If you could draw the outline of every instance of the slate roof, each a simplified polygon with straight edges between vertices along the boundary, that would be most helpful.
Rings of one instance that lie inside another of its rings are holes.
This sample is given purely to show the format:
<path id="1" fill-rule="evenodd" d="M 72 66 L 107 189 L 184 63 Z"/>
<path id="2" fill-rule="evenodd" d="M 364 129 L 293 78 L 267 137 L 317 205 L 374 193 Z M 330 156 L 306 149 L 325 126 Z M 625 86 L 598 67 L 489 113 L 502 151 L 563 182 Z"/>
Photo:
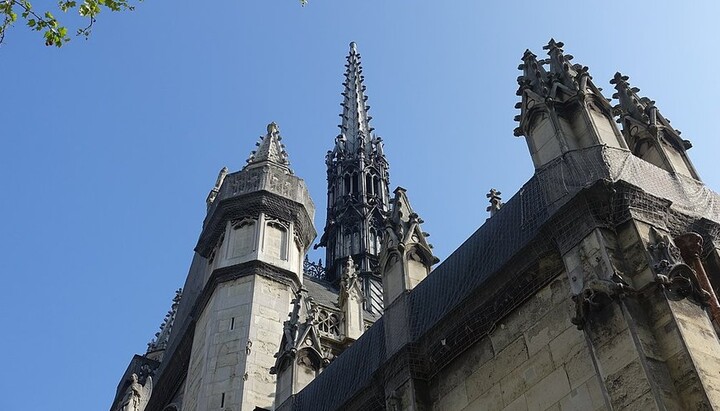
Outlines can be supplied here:
<path id="1" fill-rule="evenodd" d="M 413 341 L 420 339 L 488 281 L 521 250 L 541 233 L 541 229 L 559 209 L 584 189 L 600 181 L 616 182 L 623 181 L 655 197 L 668 200 L 672 209 L 697 219 L 704 218 L 720 224 L 720 197 L 699 181 L 679 175 L 673 175 L 633 155 L 629 151 L 602 146 L 569 152 L 541 169 L 491 218 L 484 224 L 408 295 L 409 333 Z M 293 410 L 336 410 L 370 385 L 374 373 L 380 369 L 386 360 L 383 318 L 381 318 L 352 346 L 301 392 L 291 399 Z M 291 405 L 286 402 L 281 409 Z"/>

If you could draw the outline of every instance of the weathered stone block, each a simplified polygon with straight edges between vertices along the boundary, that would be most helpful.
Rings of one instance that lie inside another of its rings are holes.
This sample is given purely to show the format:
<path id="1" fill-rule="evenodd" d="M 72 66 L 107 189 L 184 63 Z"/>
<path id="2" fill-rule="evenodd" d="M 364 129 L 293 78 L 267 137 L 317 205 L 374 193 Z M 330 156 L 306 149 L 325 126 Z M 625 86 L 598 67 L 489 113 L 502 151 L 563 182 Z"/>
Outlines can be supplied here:
<path id="1" fill-rule="evenodd" d="M 539 411 L 546 410 L 558 402 L 570 392 L 570 385 L 566 374 L 563 369 L 557 369 L 528 390 L 525 395 L 526 397 L 529 411 Z"/>
<path id="2" fill-rule="evenodd" d="M 501 391 L 500 384 L 494 384 L 491 388 L 467 405 L 462 411 L 499 411 L 503 409 L 502 393 Z M 457 408 L 447 408 L 450 409 L 459 409 Z"/>
<path id="3" fill-rule="evenodd" d="M 632 402 L 649 392 L 651 388 L 638 358 L 621 369 L 614 373 L 610 374 L 605 377 L 605 383 L 614 409 L 627 409 Z"/>
<path id="4" fill-rule="evenodd" d="M 660 410 L 651 392 L 649 392 L 636 399 L 627 405 L 627 409 L 632 410 L 646 410 L 650 411 L 655 410 Z M 667 408 L 668 411 L 675 410 L 679 410 L 679 408 Z"/>
<path id="5" fill-rule="evenodd" d="M 465 384 L 468 377 L 494 357 L 494 355 L 491 342 L 489 338 L 484 338 L 472 346 L 456 359 L 443 369 L 435 379 L 430 383 L 430 398 L 436 398 L 447 393 L 459 384 Z"/>
<path id="6" fill-rule="evenodd" d="M 510 404 L 530 387 L 537 383 L 552 372 L 554 368 L 549 349 L 546 347 L 513 370 L 499 381 L 502 389 L 502 399 L 505 404 Z"/>
<path id="7" fill-rule="evenodd" d="M 614 374 L 632 362 L 638 359 L 638 353 L 631 336 L 629 330 L 626 329 L 619 334 L 611 338 L 604 344 L 596 348 L 595 351 L 599 369 L 604 376 Z"/>
<path id="8" fill-rule="evenodd" d="M 512 402 L 502 409 L 502 411 L 527 411 L 528 407 L 527 406 L 527 401 L 525 395 L 521 395 Z"/>
<path id="9" fill-rule="evenodd" d="M 551 291 L 546 287 L 502 320 L 490 336 L 495 352 L 501 351 L 509 344 L 517 339 L 517 337 L 530 328 L 535 324 L 554 307 L 547 303 L 552 300 Z"/>
<path id="10" fill-rule="evenodd" d="M 468 398 L 465 384 L 460 384 L 453 389 L 448 393 L 440 398 L 433 406 L 433 410 L 443 411 L 446 410 L 461 410 L 468 405 Z"/>
<path id="11" fill-rule="evenodd" d="M 717 336 L 713 330 L 709 321 L 703 326 L 698 326 L 696 320 L 691 320 L 683 316 L 677 315 L 677 323 L 685 340 L 685 344 L 691 352 L 699 351 L 715 357 L 720 349 L 720 344 Z"/>
<path id="12" fill-rule="evenodd" d="M 467 387 L 467 391 L 470 395 L 470 400 L 472 400 L 489 389 L 518 366 L 528 359 L 527 350 L 524 339 L 522 336 L 510 344 L 490 361 L 473 373 L 466 382 Z"/>
<path id="13" fill-rule="evenodd" d="M 574 311 L 574 307 L 569 298 L 566 303 L 557 305 L 524 333 L 525 335 L 528 348 L 528 354 L 531 356 L 538 352 L 552 340 L 563 332 L 571 324 L 570 320 Z"/>
<path id="14" fill-rule="evenodd" d="M 592 399 L 589 391 L 587 385 L 583 384 L 577 388 L 571 390 L 569 394 L 562 398 L 559 403 L 561 411 L 572 411 L 591 410 L 595 409 L 592 403 Z"/>
<path id="15" fill-rule="evenodd" d="M 565 363 L 584 347 L 586 346 L 586 343 L 583 331 L 579 330 L 573 325 L 569 325 L 566 329 L 549 343 L 549 346 L 554 363 L 558 367 Z"/>
<path id="16" fill-rule="evenodd" d="M 567 359 L 564 365 L 564 368 L 567 374 L 571 388 L 575 389 L 585 383 L 589 379 L 596 375 L 596 371 L 592 362 L 591 355 L 587 347 L 583 345 L 579 345 L 579 348 L 571 358 Z"/>

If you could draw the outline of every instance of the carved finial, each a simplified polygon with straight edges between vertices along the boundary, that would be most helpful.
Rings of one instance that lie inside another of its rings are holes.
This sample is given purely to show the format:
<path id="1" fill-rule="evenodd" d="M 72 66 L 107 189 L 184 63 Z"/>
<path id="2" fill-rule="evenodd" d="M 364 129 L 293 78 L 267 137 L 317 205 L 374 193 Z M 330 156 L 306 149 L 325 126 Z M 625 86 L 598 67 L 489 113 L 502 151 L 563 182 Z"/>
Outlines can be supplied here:
<path id="1" fill-rule="evenodd" d="M 219 173 L 214 186 L 210 191 L 206 199 L 206 204 L 208 208 L 210 207 L 215 200 L 219 192 L 223 182 L 228 173 L 228 167 L 223 167 L 219 172 Z"/>
<path id="2" fill-rule="evenodd" d="M 343 271 L 343 279 L 344 281 L 347 277 L 348 278 L 356 277 L 356 267 L 354 262 L 351 256 L 348 256 Z"/>
<path id="3" fill-rule="evenodd" d="M 552 38 L 551 38 L 546 46 L 543 46 L 543 49 L 548 51 L 550 53 L 557 51 L 561 53 L 563 53 L 563 51 L 562 47 L 564 47 L 564 43 L 562 42 L 557 42 Z"/>
<path id="4" fill-rule="evenodd" d="M 357 53 L 357 46 L 355 42 L 354 41 L 349 44 L 351 54 L 352 53 Z"/>
<path id="5" fill-rule="evenodd" d="M 253 151 L 248 159 L 244 169 L 261 166 L 267 164 L 272 164 L 283 168 L 292 173 L 289 167 L 288 157 L 284 147 L 280 142 L 282 139 L 278 126 L 274 121 L 267 125 L 267 134 L 260 137 L 259 141 L 256 145 L 258 146 L 257 150 Z"/>
<path id="6" fill-rule="evenodd" d="M 492 188 L 486 196 L 489 200 L 490 204 L 486 209 L 486 211 L 490 212 L 491 217 L 494 216 L 497 211 L 499 211 L 503 204 L 500 196 L 502 193 L 493 188 Z"/>
<path id="7" fill-rule="evenodd" d="M 274 122 L 272 122 L 268 124 L 267 129 L 267 133 L 270 134 L 278 134 L 279 132 L 279 130 L 277 124 Z"/>
<path id="8" fill-rule="evenodd" d="M 537 57 L 531 50 L 528 49 L 527 48 L 523 54 L 522 60 L 524 61 L 529 59 L 533 59 Z M 520 68 L 521 70 L 523 69 L 521 68 Z"/>

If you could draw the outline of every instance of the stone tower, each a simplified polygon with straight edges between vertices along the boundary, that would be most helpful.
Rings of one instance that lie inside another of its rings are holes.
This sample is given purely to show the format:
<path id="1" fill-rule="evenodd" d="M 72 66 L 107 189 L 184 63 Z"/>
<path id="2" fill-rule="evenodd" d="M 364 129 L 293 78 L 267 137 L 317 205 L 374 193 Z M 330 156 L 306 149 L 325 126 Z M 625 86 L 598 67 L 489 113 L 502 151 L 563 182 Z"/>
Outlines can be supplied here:
<path id="1" fill-rule="evenodd" d="M 205 269 L 192 274 L 203 274 L 203 291 L 195 302 L 194 333 L 184 389 L 183 410 L 237 409 L 252 409 L 257 406 L 272 408 L 275 391 L 275 378 L 267 372 L 274 363 L 273 354 L 277 351 L 282 319 L 286 317 L 294 292 L 300 288 L 303 280 L 303 257 L 316 234 L 313 225 L 314 207 L 303 180 L 292 174 L 276 123 L 271 123 L 242 170 L 229 174 L 223 169 L 216 185 L 208 197 L 208 213 L 195 251 L 206 261 Z"/>
<path id="2" fill-rule="evenodd" d="M 383 219 L 389 209 L 389 184 L 388 163 L 383 151 L 383 141 L 373 133 L 367 106 L 360 58 L 355 43 L 351 43 L 346 65 L 340 129 L 340 134 L 336 137 L 334 149 L 326 153 L 328 187 L 327 220 L 323 235 L 318 246 L 326 247 L 326 269 L 328 281 L 339 283 L 347 258 L 351 256 L 358 268 L 365 300 L 364 309 L 375 314 L 383 312 L 382 280 L 375 272 L 377 267 L 381 233 L 383 229 Z"/>

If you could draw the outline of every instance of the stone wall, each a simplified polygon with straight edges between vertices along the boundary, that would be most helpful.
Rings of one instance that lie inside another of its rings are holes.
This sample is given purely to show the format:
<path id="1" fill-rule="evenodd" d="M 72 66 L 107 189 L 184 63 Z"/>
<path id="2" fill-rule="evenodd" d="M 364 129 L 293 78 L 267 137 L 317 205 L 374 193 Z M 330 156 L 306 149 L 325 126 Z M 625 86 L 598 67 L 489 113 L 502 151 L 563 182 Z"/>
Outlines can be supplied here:
<path id="1" fill-rule="evenodd" d="M 276 377 L 270 374 L 270 369 L 275 363 L 274 355 L 279 351 L 279 346 L 283 332 L 283 322 L 288 319 L 288 314 L 290 310 L 291 292 L 290 287 L 262 276 L 255 276 L 255 281 L 250 316 L 250 325 L 249 338 L 251 345 L 248 355 L 248 364 L 246 370 L 247 379 L 244 383 L 244 392 L 242 400 L 242 410 L 252 410 L 258 407 L 272 409 L 276 390 Z"/>
<path id="2" fill-rule="evenodd" d="M 493 332 L 455 359 L 451 364 L 436 375 L 430 383 L 432 410 L 504 410 L 597 410 L 606 408 L 599 380 L 588 349 L 583 332 L 577 329 L 570 320 L 574 313 L 574 304 L 570 297 L 567 275 L 563 273 L 506 317 L 500 320 Z"/>
<path id="3" fill-rule="evenodd" d="M 282 332 L 282 321 L 289 311 L 290 295 L 288 286 L 258 275 L 252 275 L 219 284 L 197 321 L 184 397 L 183 410 L 189 411 L 253 409 L 257 406 L 272 409 L 275 392 L 275 377 L 269 374 L 269 369 L 274 363 L 273 355 L 277 350 Z"/>

